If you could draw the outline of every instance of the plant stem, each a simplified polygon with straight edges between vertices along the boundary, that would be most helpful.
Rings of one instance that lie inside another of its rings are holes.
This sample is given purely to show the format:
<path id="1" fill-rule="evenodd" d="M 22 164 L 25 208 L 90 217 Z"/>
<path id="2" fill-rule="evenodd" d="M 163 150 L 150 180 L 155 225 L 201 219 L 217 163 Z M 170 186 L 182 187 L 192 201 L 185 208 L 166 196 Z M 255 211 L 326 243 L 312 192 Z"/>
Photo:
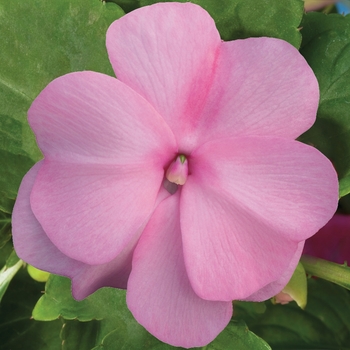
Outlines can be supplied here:
<path id="1" fill-rule="evenodd" d="M 348 267 L 346 263 L 342 265 L 318 258 L 306 255 L 303 255 L 300 261 L 303 265 L 307 274 L 321 278 L 337 284 L 349 290 L 350 290 L 350 267 Z"/>

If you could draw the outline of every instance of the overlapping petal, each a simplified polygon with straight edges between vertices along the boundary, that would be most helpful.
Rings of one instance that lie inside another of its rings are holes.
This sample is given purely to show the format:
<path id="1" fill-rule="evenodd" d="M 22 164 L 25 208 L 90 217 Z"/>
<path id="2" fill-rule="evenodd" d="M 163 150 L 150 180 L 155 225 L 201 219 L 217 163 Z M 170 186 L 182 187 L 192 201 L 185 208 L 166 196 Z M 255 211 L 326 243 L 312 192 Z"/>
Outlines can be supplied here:
<path id="1" fill-rule="evenodd" d="M 107 263 L 99 265 L 92 265 L 84 264 L 84 268 L 80 269 L 72 278 L 72 294 L 75 299 L 82 300 L 100 288 L 105 287 L 112 287 L 122 289 L 126 289 L 128 280 L 131 270 L 133 252 L 141 233 L 141 230 L 135 234 L 132 239 L 119 255 L 114 259 Z"/>
<path id="2" fill-rule="evenodd" d="M 297 251 L 298 243 L 312 235 L 330 219 L 337 206 L 337 178 L 334 168 L 328 160 L 314 148 L 295 141 L 278 138 L 244 137 L 206 143 L 190 156 L 189 162 L 191 166 L 189 170 L 190 175 L 182 191 L 181 204 L 181 225 L 186 265 L 192 286 L 199 296 L 212 300 L 221 300 L 244 299 L 270 283 L 280 278 Z"/>
<path id="3" fill-rule="evenodd" d="M 238 40 L 222 43 L 216 64 L 215 76 L 202 114 L 192 133 L 192 137 L 196 137 L 196 144 L 201 144 L 209 140 L 245 135 L 279 136 L 294 139 L 311 127 L 315 121 L 319 98 L 318 82 L 312 70 L 296 48 L 283 40 L 272 38 L 250 38 L 243 40 Z"/>
<path id="4" fill-rule="evenodd" d="M 175 346 L 189 347 L 202 346 L 214 339 L 224 328 L 230 320 L 232 313 L 232 302 L 207 301 L 200 298 L 195 294 L 189 282 L 184 264 L 179 219 L 179 191 L 163 201 L 156 209 L 140 239 L 134 254 L 131 274 L 129 280 L 127 290 L 127 303 L 136 320 L 159 339 Z"/>
<path id="5" fill-rule="evenodd" d="M 101 287 L 112 287 L 126 289 L 128 280 L 131 270 L 132 259 L 134 250 L 144 229 L 145 224 L 136 232 L 128 244 L 124 248 L 122 252 L 114 259 L 107 263 L 99 265 L 86 265 L 75 274 L 72 279 L 72 294 L 77 300 L 81 300 L 88 296 Z M 155 208 L 166 198 L 170 195 L 168 191 L 162 188 L 159 193 L 154 206 Z"/>
<path id="6" fill-rule="evenodd" d="M 107 46 L 110 58 L 117 77 L 137 91 L 153 104 L 170 126 L 177 138 L 181 152 L 189 153 L 195 148 L 208 140 L 245 134 L 252 135 L 270 135 L 296 138 L 314 123 L 319 99 L 318 83 L 311 69 L 305 60 L 293 46 L 282 40 L 271 38 L 253 38 L 228 42 L 220 42 L 218 33 L 211 18 L 206 11 L 192 4 L 172 4 L 171 8 L 166 4 L 158 4 L 139 9 L 112 24 L 107 34 Z"/>
<path id="7" fill-rule="evenodd" d="M 72 278 L 72 286 L 73 296 L 77 299 L 82 299 L 93 293 L 98 289 L 106 286 L 120 288 L 126 288 L 127 282 L 131 269 L 131 265 L 132 253 L 140 234 L 135 234 L 134 238 L 118 257 L 106 264 L 100 265 L 88 265 L 70 258 L 61 252 L 49 239 L 32 212 L 29 199 L 32 188 L 39 170 L 43 162 L 41 161 L 34 166 L 26 175 L 21 184 L 13 212 L 13 217 L 12 226 L 14 246 L 18 255 L 27 262 L 40 269 Z"/>
<path id="8" fill-rule="evenodd" d="M 256 292 L 243 300 L 247 301 L 251 301 L 258 302 L 266 300 L 278 294 L 287 284 L 290 280 L 298 264 L 304 245 L 304 240 L 298 244 L 298 248 L 293 257 L 289 265 L 280 278 L 272 282 Z"/>
<path id="9" fill-rule="evenodd" d="M 34 131 L 40 148 L 44 154 L 46 159 L 77 163 L 122 165 L 142 163 L 159 165 L 163 166 L 177 149 L 173 134 L 162 118 L 149 103 L 127 86 L 116 79 L 99 73 L 86 71 L 68 74 L 54 80 L 40 93 L 31 106 L 28 112 L 29 123 Z"/>
<path id="10" fill-rule="evenodd" d="M 30 204 L 30 194 L 38 172 L 42 164 L 42 161 L 33 166 L 31 170 L 26 174 L 22 181 L 14 207 L 12 217 L 12 222 L 13 242 L 17 253 L 23 260 L 40 269 L 69 277 L 73 277 L 75 273 L 84 267 L 83 263 L 74 260 L 66 256 L 55 247 L 46 235 L 33 213 Z"/>
<path id="11" fill-rule="evenodd" d="M 118 78 L 146 98 L 157 110 L 170 126 L 179 141 L 195 127 L 196 119 L 200 114 L 212 82 L 219 47 L 221 43 L 220 37 L 213 20 L 205 10 L 198 6 L 190 3 L 181 4 L 177 3 L 167 4 L 159 3 L 152 6 L 140 8 L 128 14 L 112 24 L 107 33 L 107 47 L 111 63 Z"/>
<path id="12" fill-rule="evenodd" d="M 45 161 L 39 173 L 31 195 L 32 210 L 46 233 L 55 245 L 67 256 L 89 264 L 102 264 L 115 259 L 152 211 L 163 177 L 164 167 L 171 159 L 177 150 L 174 137 L 168 126 L 150 104 L 124 84 L 111 77 L 93 72 L 81 72 L 66 75 L 50 83 L 41 93 L 33 103 L 29 111 L 29 121 L 36 134 L 39 145 L 45 156 Z"/>
<path id="13" fill-rule="evenodd" d="M 139 164 L 122 166 L 66 163 L 45 160 L 37 176 L 31 195 L 31 208 L 49 238 L 65 255 L 88 264 L 102 264 L 112 260 L 125 248 L 134 235 L 145 222 L 153 210 L 156 199 L 162 183 L 164 172 L 162 168 L 156 169 L 153 164 L 149 165 Z"/>

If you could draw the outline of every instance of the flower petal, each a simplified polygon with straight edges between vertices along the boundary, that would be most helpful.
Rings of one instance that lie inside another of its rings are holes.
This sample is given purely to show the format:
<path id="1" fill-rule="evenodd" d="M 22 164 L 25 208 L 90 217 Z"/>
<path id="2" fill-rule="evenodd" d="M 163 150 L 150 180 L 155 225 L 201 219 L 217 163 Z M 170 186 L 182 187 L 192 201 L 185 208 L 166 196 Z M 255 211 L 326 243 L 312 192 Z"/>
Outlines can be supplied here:
<path id="1" fill-rule="evenodd" d="M 290 280 L 297 266 L 301 256 L 305 242 L 303 241 L 298 244 L 298 248 L 291 261 L 288 267 L 279 279 L 267 285 L 253 294 L 243 300 L 247 301 L 251 301 L 258 302 L 266 300 L 278 294 L 287 284 Z"/>
<path id="2" fill-rule="evenodd" d="M 19 257 L 28 263 L 40 269 L 53 273 L 69 277 L 73 277 L 80 269 L 84 268 L 85 264 L 74 260 L 66 256 L 56 248 L 46 235 L 40 224 L 35 217 L 31 209 L 29 200 L 31 191 L 38 172 L 43 162 L 41 161 L 33 166 L 23 179 L 19 189 L 12 216 L 12 230 L 14 247 Z"/>
<path id="3" fill-rule="evenodd" d="M 272 38 L 250 38 L 243 40 L 238 40 L 222 43 L 220 52 L 218 56 L 215 77 L 202 114 L 193 134 L 196 138 L 195 142 L 201 144 L 208 140 L 244 135 L 281 136 L 294 139 L 311 127 L 315 121 L 319 98 L 318 82 L 313 72 L 297 49 L 283 40 Z"/>
<path id="4" fill-rule="evenodd" d="M 198 295 L 209 300 L 222 300 L 243 299 L 281 277 L 296 253 L 298 243 L 311 236 L 330 219 L 337 207 L 338 185 L 336 173 L 328 159 L 315 149 L 295 141 L 276 138 L 247 137 L 208 142 L 189 157 L 190 166 L 188 179 L 182 190 L 181 205 L 181 228 L 183 235 L 184 254 L 186 266 L 192 286 Z"/>
<path id="5" fill-rule="evenodd" d="M 39 146 L 46 158 L 67 162 L 81 163 L 116 164 L 134 164 L 140 162 L 155 162 L 164 166 L 177 150 L 174 137 L 172 133 L 164 121 L 148 102 L 124 84 L 114 78 L 94 72 L 85 71 L 68 74 L 54 80 L 40 93 L 31 106 L 28 112 L 29 122 L 36 135 Z"/>
<path id="6" fill-rule="evenodd" d="M 132 269 L 127 288 L 127 302 L 129 308 L 138 322 L 159 339 L 174 346 L 191 347 L 204 346 L 216 337 L 224 328 L 230 320 L 232 313 L 232 302 L 207 301 L 199 298 L 191 288 L 184 265 L 179 220 L 179 191 L 163 201 L 157 208 L 146 227 L 141 237 L 134 254 Z"/>
<path id="7" fill-rule="evenodd" d="M 126 288 L 127 280 L 131 270 L 131 263 L 133 251 L 141 232 L 136 234 L 125 250 L 112 261 L 106 264 L 93 266 L 85 264 L 70 258 L 62 253 L 49 239 L 32 212 L 29 199 L 37 174 L 43 162 L 41 161 L 35 165 L 24 177 L 19 190 L 12 217 L 12 226 L 14 246 L 19 257 L 28 263 L 40 269 L 56 274 L 65 276 L 72 279 L 72 288 L 73 296 L 79 300 L 83 299 L 97 290 L 102 287 L 107 287 Z"/>
<path id="8" fill-rule="evenodd" d="M 49 238 L 62 252 L 71 258 L 89 264 L 104 264 L 114 259 L 126 247 L 128 243 L 148 218 L 153 211 L 154 207 L 164 174 L 163 168 L 156 169 L 151 165 L 140 164 L 123 166 L 115 166 L 107 164 L 77 164 L 54 162 L 45 160 L 39 172 L 31 194 L 31 206 L 34 214 Z"/>
<path id="9" fill-rule="evenodd" d="M 80 270 L 80 271 L 72 277 L 72 295 L 77 300 L 82 300 L 100 288 L 105 287 L 112 287 L 122 289 L 126 289 L 129 276 L 131 271 L 132 255 L 138 240 L 142 231 L 140 229 L 140 232 L 136 233 L 133 238 L 119 255 L 111 261 L 107 263 L 99 265 L 89 265 L 85 264 L 85 268 Z"/>
<path id="10" fill-rule="evenodd" d="M 135 234 L 129 243 L 115 259 L 105 264 L 99 265 L 85 265 L 85 268 L 80 270 L 72 279 L 72 293 L 75 299 L 81 300 L 94 292 L 101 287 L 111 287 L 123 289 L 126 289 L 128 280 L 131 270 L 131 266 L 133 253 L 141 234 L 145 228 L 143 225 Z M 155 208 L 166 198 L 170 195 L 168 191 L 162 188 L 159 193 L 155 204 Z"/>
<path id="11" fill-rule="evenodd" d="M 128 279 L 131 269 L 132 254 L 140 235 L 145 227 L 143 227 L 133 236 L 131 240 L 122 252 L 113 261 L 100 265 L 88 265 L 70 258 L 62 253 L 50 240 L 35 217 L 31 209 L 29 199 L 35 180 L 44 161 L 41 161 L 33 166 L 33 167 L 25 176 L 22 181 L 12 215 L 12 228 L 14 247 L 19 257 L 28 263 L 40 269 L 56 274 L 68 277 L 72 279 L 72 292 L 74 297 L 78 300 L 83 299 L 97 290 L 102 287 L 126 288 Z M 162 189 L 159 193 L 156 202 L 155 207 L 170 194 L 167 191 Z"/>
<path id="12" fill-rule="evenodd" d="M 147 99 L 163 117 L 170 126 L 178 141 L 186 135 L 190 129 L 194 129 L 196 120 L 202 109 L 213 78 L 216 57 L 221 41 L 213 20 L 205 10 L 198 6 L 190 3 L 159 3 L 135 10 L 116 21 L 109 28 L 107 34 L 107 46 L 109 57 L 117 77 Z"/>

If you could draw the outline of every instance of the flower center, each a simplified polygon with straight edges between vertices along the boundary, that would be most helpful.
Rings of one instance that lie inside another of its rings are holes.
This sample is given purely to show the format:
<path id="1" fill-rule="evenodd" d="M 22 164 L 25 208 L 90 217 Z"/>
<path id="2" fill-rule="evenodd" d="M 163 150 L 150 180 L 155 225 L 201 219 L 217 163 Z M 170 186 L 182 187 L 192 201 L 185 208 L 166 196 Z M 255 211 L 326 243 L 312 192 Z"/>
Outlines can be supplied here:
<path id="1" fill-rule="evenodd" d="M 178 185 L 184 185 L 187 179 L 188 173 L 188 163 L 187 159 L 185 155 L 178 155 L 174 161 L 170 164 L 166 172 L 165 176 L 168 181 L 174 183 Z"/>

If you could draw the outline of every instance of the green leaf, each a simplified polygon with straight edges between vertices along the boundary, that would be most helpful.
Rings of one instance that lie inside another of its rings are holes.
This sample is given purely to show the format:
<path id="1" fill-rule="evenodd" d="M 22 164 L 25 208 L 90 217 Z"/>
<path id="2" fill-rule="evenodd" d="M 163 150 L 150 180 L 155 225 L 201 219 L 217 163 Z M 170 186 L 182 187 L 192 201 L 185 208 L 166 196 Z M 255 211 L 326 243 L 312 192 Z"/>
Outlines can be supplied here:
<path id="1" fill-rule="evenodd" d="M 60 333 L 60 337 L 62 344 L 61 350 L 85 350 L 83 349 L 90 350 L 94 343 L 99 327 L 98 321 L 85 322 L 73 321 L 69 321 L 61 319 L 63 325 Z M 50 322 L 38 322 L 48 324 L 53 323 L 58 321 L 52 321 Z"/>
<path id="2" fill-rule="evenodd" d="M 11 200 L 15 199 L 19 184 L 23 176 L 33 164 L 43 156 L 37 147 L 34 136 L 27 122 L 27 111 L 34 99 L 45 86 L 56 77 L 73 71 L 92 70 L 113 75 L 105 47 L 105 36 L 108 25 L 125 13 L 116 4 L 103 2 L 96 0 L 65 0 L 55 1 L 35 0 L 27 1 L 17 0 L 11 1 L 11 6 L 5 0 L 0 0 L 0 40 L 1 44 L 0 57 L 0 156 L 1 160 L 0 175 L 0 210 L 7 212 L 11 209 Z"/>
<path id="3" fill-rule="evenodd" d="M 98 327 L 98 331 L 94 340 L 87 349 L 93 348 L 93 344 L 97 349 L 123 349 L 127 350 L 150 349 L 175 349 L 172 347 L 162 343 L 151 335 L 141 326 L 137 323 L 126 306 L 125 297 L 125 291 L 112 288 L 105 288 L 101 289 L 82 301 L 77 301 L 72 298 L 69 279 L 59 276 L 51 275 L 47 283 L 45 294 L 40 298 L 33 311 L 33 315 L 34 319 L 44 321 L 54 320 L 61 317 L 67 320 L 71 320 L 75 319 L 81 321 L 100 320 Z"/>
<path id="4" fill-rule="evenodd" d="M 31 167 L 35 163 L 32 159 L 26 156 L 19 154 L 14 154 L 9 152 L 5 150 L 0 150 L 0 157 L 6 166 L 0 167 L 0 210 L 4 210 L 4 211 L 9 209 L 9 201 L 12 200 L 14 201 L 17 195 L 18 188 L 22 179 L 25 174 Z"/>
<path id="5" fill-rule="evenodd" d="M 91 296 L 81 301 L 77 301 L 72 298 L 70 286 L 71 286 L 70 279 L 54 275 L 50 275 L 45 288 L 45 293 L 38 301 L 33 311 L 33 315 L 34 319 L 44 321 L 51 321 L 63 317 L 68 320 L 72 320 L 76 319 L 80 321 L 100 320 L 108 316 L 108 310 L 104 307 L 112 307 L 110 299 L 115 299 L 114 293 L 117 289 L 108 288 L 98 291 Z"/>
<path id="6" fill-rule="evenodd" d="M 340 197 L 350 193 L 350 69 L 350 16 L 345 17 L 335 14 L 326 15 L 321 13 L 310 13 L 304 16 L 302 24 L 302 31 L 303 39 L 301 52 L 304 56 L 314 71 L 320 86 L 320 104 L 316 122 L 310 130 L 300 137 L 301 141 L 314 145 L 330 159 L 337 170 L 340 182 Z"/>
<path id="7" fill-rule="evenodd" d="M 6 262 L 5 266 L 0 270 L 0 303 L 11 281 L 16 274 L 23 265 L 23 261 L 19 259 L 15 252 L 13 250 L 11 254 L 9 257 Z"/>
<path id="8" fill-rule="evenodd" d="M 211 343 L 205 349 L 212 350 L 271 350 L 270 346 L 262 339 L 250 331 L 244 321 L 240 320 L 232 320 L 223 332 Z"/>
<path id="9" fill-rule="evenodd" d="M 30 103 L 43 88 L 54 78 L 69 72 L 83 70 L 92 70 L 114 75 L 109 62 L 105 46 L 105 37 L 108 26 L 116 19 L 121 17 L 124 13 L 118 6 L 112 3 L 106 3 L 96 0 L 77 0 L 73 2 L 68 0 L 63 0 L 52 2 L 41 0 L 33 0 L 29 2 L 24 2 L 20 0 L 13 0 L 10 6 L 1 5 L 2 20 L 0 27 L 2 47 L 1 53 L 2 63 L 0 73 L 2 84 L 7 92 L 11 92 Z M 14 106 L 10 105 L 9 109 L 13 110 Z M 8 115 L 13 115 L 13 113 L 4 113 Z"/>
<path id="10" fill-rule="evenodd" d="M 138 0 L 107 0 L 107 2 L 111 2 L 115 3 L 121 7 L 126 13 L 131 11 L 135 9 L 140 7 L 140 1 Z"/>
<path id="11" fill-rule="evenodd" d="M 61 319 L 53 322 L 38 322 L 30 319 L 27 314 L 20 314 L 21 306 L 18 306 L 13 300 L 13 303 L 8 303 L 9 307 L 19 308 L 16 312 L 16 318 L 12 317 L 10 313 L 10 309 L 6 307 L 1 307 L 2 315 L 0 323 L 0 335 L 1 339 L 0 350 L 23 350 L 25 345 L 25 350 L 60 350 L 64 349 L 62 346 L 62 339 L 60 338 L 60 334 L 63 325 Z M 26 298 L 26 294 L 22 294 L 21 297 Z"/>
<path id="12" fill-rule="evenodd" d="M 220 33 L 223 40 L 230 40 L 264 36 L 279 38 L 287 41 L 299 49 L 301 41 L 301 36 L 298 29 L 303 15 L 303 1 L 299 0 L 222 0 L 193 0 L 191 2 L 199 5 L 206 9 L 213 18 Z M 140 0 L 140 5 L 143 6 L 164 1 L 150 0 Z M 187 0 L 175 1 L 178 2 L 187 2 Z"/>
<path id="13" fill-rule="evenodd" d="M 125 297 L 125 291 L 111 288 L 104 288 L 99 290 L 84 300 L 79 302 L 74 300 L 71 295 L 70 286 L 70 282 L 67 278 L 51 275 L 46 286 L 46 293 L 40 298 L 33 311 L 33 316 L 35 320 L 49 321 L 62 317 L 67 320 L 71 320 L 75 319 L 81 321 L 100 320 L 95 339 L 89 345 L 95 344 L 94 350 L 112 350 L 116 349 L 135 350 L 141 349 L 164 350 L 177 349 L 169 345 L 162 343 L 150 334 L 141 326 L 137 323 L 126 306 Z M 221 334 L 211 343 L 205 348 L 212 350 L 244 350 L 265 350 L 270 348 L 264 341 L 248 330 L 244 322 L 240 320 L 231 322 Z"/>
<path id="14" fill-rule="evenodd" d="M 31 319 L 31 313 L 36 301 L 40 296 L 44 285 L 31 279 L 25 269 L 20 269 L 11 282 L 5 295 L 4 296 L 0 305 L 0 350 L 21 350 L 25 348 L 27 350 L 62 350 L 61 344 L 62 340 L 60 336 L 63 324 L 60 320 L 53 322 L 38 322 Z M 1 254 L 8 250 L 13 250 L 12 245 L 8 243 L 6 247 L 1 250 Z"/>
<path id="15" fill-rule="evenodd" d="M 1 161 L 4 166 L 0 166 L 0 210 L 8 213 L 12 212 L 13 205 L 21 180 L 24 175 L 41 155 L 40 151 L 38 150 L 33 136 L 25 119 L 21 122 L 14 117 L 4 114 L 0 114 L 0 157 Z M 11 96 L 12 92 L 9 88 L 5 89 L 1 75 L 1 67 L 0 69 L 0 90 L 5 99 L 0 101 L 0 106 L 2 110 L 11 109 L 11 102 L 15 110 L 21 103 L 21 97 L 19 96 L 12 101 Z M 1 104 L 5 103 L 6 107 Z"/>
<path id="16" fill-rule="evenodd" d="M 8 213 L 2 212 L 0 209 L 0 249 L 4 247 L 6 243 L 10 240 L 11 236 L 11 217 Z"/>
<path id="17" fill-rule="evenodd" d="M 77 321 L 69 321 L 62 319 L 49 322 L 34 321 L 31 317 L 32 310 L 39 297 L 42 295 L 44 284 L 36 282 L 29 277 L 26 269 L 21 269 L 12 280 L 4 297 L 0 306 L 0 350 L 23 350 L 25 345 L 25 350 L 62 350 L 91 349 L 91 340 L 95 338 L 98 328 L 97 322 L 82 323 Z M 7 247 L 12 249 L 10 243 Z"/>
<path id="18" fill-rule="evenodd" d="M 293 302 L 286 305 L 274 305 L 270 302 L 265 302 L 266 310 L 264 313 L 252 313 L 249 307 L 250 303 L 236 302 L 236 317 L 241 318 L 245 318 L 250 329 L 259 336 L 269 343 L 274 350 L 285 349 L 335 349 L 350 350 L 350 295 L 348 291 L 332 283 L 321 280 L 310 279 L 308 282 L 308 302 L 304 311 Z"/>

